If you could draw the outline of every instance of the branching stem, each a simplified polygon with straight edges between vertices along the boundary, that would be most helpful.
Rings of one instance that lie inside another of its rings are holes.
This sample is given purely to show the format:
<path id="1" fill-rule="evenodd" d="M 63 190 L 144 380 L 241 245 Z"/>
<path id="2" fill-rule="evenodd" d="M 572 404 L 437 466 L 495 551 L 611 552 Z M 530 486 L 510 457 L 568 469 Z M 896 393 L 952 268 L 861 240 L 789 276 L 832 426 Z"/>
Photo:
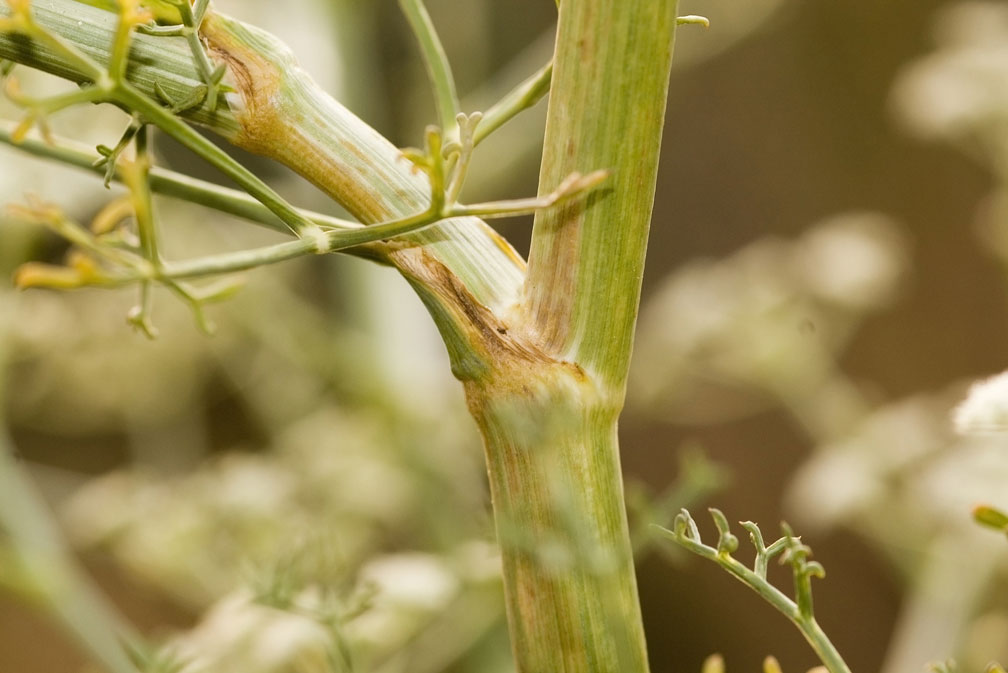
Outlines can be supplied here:
<path id="1" fill-rule="evenodd" d="M 274 230 L 286 232 L 291 231 L 271 211 L 245 192 L 225 187 L 153 165 L 150 171 L 150 185 L 153 192 L 177 198 L 243 218 Z M 50 137 L 51 142 L 43 142 L 29 138 L 19 140 L 14 137 L 14 125 L 0 123 L 0 143 L 16 147 L 24 152 L 96 173 L 103 172 L 102 164 L 95 164 L 93 153 L 87 148 L 69 139 L 58 137 Z M 316 212 L 299 210 L 303 217 L 322 227 L 332 229 L 352 229 L 364 227 L 360 223 Z M 110 180 L 122 181 L 122 171 L 116 165 L 109 175 Z M 124 134 L 122 141 L 123 145 L 131 140 L 133 133 Z"/>
<path id="2" fill-rule="evenodd" d="M 728 527 L 727 519 L 719 510 L 710 509 L 719 534 L 717 547 L 704 544 L 695 522 L 687 510 L 682 510 L 675 520 L 673 531 L 657 527 L 664 536 L 692 552 L 715 562 L 737 579 L 757 593 L 795 624 L 831 673 L 850 673 L 850 669 L 814 617 L 812 606 L 811 577 L 824 577 L 822 565 L 808 560 L 811 552 L 785 525 L 784 536 L 767 547 L 757 524 L 743 521 L 742 526 L 749 532 L 751 541 L 756 550 L 756 559 L 752 570 L 731 556 L 739 543 Z M 782 563 L 789 563 L 793 568 L 795 601 L 767 581 L 767 568 L 769 560 L 780 553 Z"/>

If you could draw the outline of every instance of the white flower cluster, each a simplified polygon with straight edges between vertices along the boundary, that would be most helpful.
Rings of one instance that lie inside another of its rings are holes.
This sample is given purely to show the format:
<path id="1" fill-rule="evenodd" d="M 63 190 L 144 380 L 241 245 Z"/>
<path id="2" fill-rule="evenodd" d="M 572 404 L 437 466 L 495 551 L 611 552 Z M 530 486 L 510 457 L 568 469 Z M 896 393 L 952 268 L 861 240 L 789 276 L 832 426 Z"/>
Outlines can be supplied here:
<path id="1" fill-rule="evenodd" d="M 1008 132 L 1008 7 L 999 2 L 963 2 L 950 7 L 936 21 L 938 50 L 910 66 L 899 78 L 893 91 L 893 101 L 897 114 L 915 132 L 923 137 L 970 142 L 980 134 L 988 141 L 1003 140 Z M 984 142 L 985 146 L 996 149 L 1005 147 L 998 142 Z"/>
<path id="2" fill-rule="evenodd" d="M 956 430 L 961 434 L 1008 433 L 1008 371 L 976 383 L 971 387 L 965 400 L 954 410 L 953 417 Z"/>
<path id="3" fill-rule="evenodd" d="M 743 413 L 765 402 L 767 394 L 790 399 L 828 389 L 835 358 L 861 316 L 888 303 L 894 296 L 907 267 L 902 239 L 894 223 L 877 213 L 853 213 L 830 218 L 793 242 L 766 239 L 755 242 L 725 260 L 691 263 L 666 280 L 642 311 L 635 361 L 638 365 L 631 378 L 631 401 L 661 410 L 662 417 L 698 422 Z"/>

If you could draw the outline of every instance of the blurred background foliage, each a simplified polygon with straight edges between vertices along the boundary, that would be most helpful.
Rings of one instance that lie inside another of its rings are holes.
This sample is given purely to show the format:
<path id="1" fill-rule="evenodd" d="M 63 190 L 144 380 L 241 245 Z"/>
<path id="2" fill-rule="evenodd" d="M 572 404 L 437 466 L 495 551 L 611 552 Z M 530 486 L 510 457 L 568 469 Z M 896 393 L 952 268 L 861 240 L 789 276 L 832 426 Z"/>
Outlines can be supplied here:
<path id="1" fill-rule="evenodd" d="M 1008 508 L 1008 427 L 979 435 L 956 435 L 949 418 L 970 382 L 1008 368 L 1008 8 L 1003 3 L 892 0 L 884 3 L 682 0 L 682 12 L 708 15 L 713 27 L 680 30 L 631 391 L 621 429 L 625 470 L 640 557 L 639 578 L 654 672 L 696 670 L 711 651 L 723 652 L 730 670 L 757 670 L 765 654 L 775 653 L 785 670 L 804 670 L 817 662 L 792 627 L 716 568 L 649 544 L 647 523 L 665 523 L 678 506 L 714 503 L 733 519 L 792 523 L 829 573 L 816 587 L 818 617 L 854 670 L 907 673 L 955 655 L 969 672 L 991 659 L 1008 660 L 1008 545 L 968 519 L 976 501 Z M 511 671 L 479 440 L 435 331 L 419 303 L 395 274 L 355 259 L 310 259 L 249 273 L 239 295 L 210 311 L 218 334 L 202 336 L 185 308 L 164 297 L 154 314 L 162 336 L 149 342 L 124 324 L 133 292 L 0 293 L 3 412 L 17 457 L 58 517 L 88 572 L 119 608 L 188 673 L 359 671 Z M 217 0 L 217 7 L 281 35 L 322 85 L 397 144 L 415 146 L 434 115 L 422 64 L 394 0 Z M 467 110 L 484 107 L 550 57 L 555 6 L 547 0 L 427 0 L 456 69 Z M 34 603 L 32 571 L 10 559 L 16 535 L 8 529 L 0 546 L 0 672 L 83 671 L 86 657 Z M 535 192 L 543 105 L 491 137 L 477 154 L 466 198 L 480 200 Z M 113 197 L 94 178 L 0 148 L 0 200 L 13 203 L 35 193 L 86 222 Z M 188 205 L 159 201 L 171 257 L 262 243 L 274 235 Z M 42 232 L 0 219 L 0 267 L 5 277 L 25 259 L 60 259 L 64 244 Z M 53 120 L 57 132 L 94 144 L 115 138 L 125 120 L 115 110 L 80 109 Z M 300 206 L 332 210 L 323 197 L 278 166 L 248 156 L 246 160 Z M 164 140 L 157 147 L 162 164 L 212 179 L 213 173 Z M 527 243 L 529 222 L 521 219 L 501 226 L 520 249 Z M 65 86 L 18 69 L 23 86 L 37 92 Z"/>

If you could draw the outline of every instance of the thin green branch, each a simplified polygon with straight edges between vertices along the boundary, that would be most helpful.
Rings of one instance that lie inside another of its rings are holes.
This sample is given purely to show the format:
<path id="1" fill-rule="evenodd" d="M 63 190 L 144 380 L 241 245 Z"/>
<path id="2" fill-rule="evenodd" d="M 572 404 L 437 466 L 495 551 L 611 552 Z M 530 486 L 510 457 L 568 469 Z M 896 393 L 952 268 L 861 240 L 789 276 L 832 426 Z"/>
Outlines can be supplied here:
<path id="1" fill-rule="evenodd" d="M 157 276 L 157 280 L 191 278 L 246 270 L 311 254 L 322 254 L 336 252 L 381 240 L 391 239 L 420 230 L 444 220 L 472 214 L 475 210 L 487 217 L 523 214 L 550 207 L 581 195 L 594 188 L 606 176 L 602 172 L 588 176 L 572 176 L 553 192 L 542 197 L 471 205 L 452 204 L 443 206 L 440 211 L 433 209 L 413 216 L 351 230 L 325 232 L 325 243 L 303 239 L 257 249 L 217 255 L 203 259 L 164 264 Z"/>
<path id="2" fill-rule="evenodd" d="M 784 536 L 767 547 L 758 526 L 751 522 L 743 522 L 743 526 L 749 532 L 751 541 L 756 550 L 756 559 L 752 570 L 731 555 L 737 549 L 738 540 L 730 531 L 726 517 L 717 509 L 709 509 L 720 536 L 716 547 L 704 544 L 695 522 L 684 508 L 676 519 L 672 530 L 656 527 L 664 536 L 690 551 L 716 563 L 758 594 L 795 624 L 831 673 L 850 673 L 850 670 L 813 615 L 811 578 L 825 576 L 821 564 L 807 560 L 812 551 L 784 525 Z M 795 601 L 767 581 L 766 573 L 769 560 L 780 553 L 782 562 L 792 565 L 795 590 Z"/>
<path id="3" fill-rule="evenodd" d="M 474 144 L 478 145 L 488 136 L 521 112 L 532 107 L 542 99 L 550 91 L 553 69 L 552 60 L 512 90 L 491 107 L 484 113 L 481 121 L 474 134 Z"/>
<path id="4" fill-rule="evenodd" d="M 130 192 L 140 245 L 140 254 L 155 270 L 161 267 L 161 257 L 159 247 L 159 239 L 151 192 L 149 186 L 149 175 L 151 164 L 148 148 L 149 128 L 143 124 L 134 137 L 137 159 L 129 164 L 124 172 L 124 180 Z M 157 332 L 153 325 L 151 318 L 153 307 L 152 283 L 146 280 L 141 282 L 140 293 L 140 304 L 129 312 L 129 322 L 150 338 L 154 338 Z"/>
<path id="5" fill-rule="evenodd" d="M 454 202 L 458 199 L 467 176 L 473 153 L 475 147 L 474 134 L 482 119 L 482 113 L 476 112 L 470 115 L 459 113 L 456 117 L 458 133 L 458 143 L 450 143 L 445 151 L 449 153 L 452 161 L 450 172 L 452 176 L 446 191 L 446 199 L 450 202 Z"/>
<path id="6" fill-rule="evenodd" d="M 155 193 L 177 198 L 232 215 L 238 216 L 276 231 L 289 232 L 289 228 L 260 202 L 244 192 L 222 186 L 163 168 L 155 166 L 150 170 L 150 187 Z M 94 154 L 90 149 L 69 139 L 54 136 L 51 143 L 27 138 L 17 143 L 13 136 L 14 125 L 0 122 L 0 143 L 7 144 L 27 153 L 99 174 L 104 172 L 102 165 L 96 165 Z M 322 227 L 334 229 L 355 229 L 364 226 L 359 223 L 316 212 L 300 209 L 301 216 Z M 117 165 L 111 173 L 111 180 L 122 182 L 122 171 Z"/>
<path id="7" fill-rule="evenodd" d="M 138 115 L 134 113 L 131 117 L 130 121 L 116 145 L 111 147 L 101 144 L 96 147 L 96 151 L 101 155 L 99 159 L 95 160 L 92 165 L 96 168 L 104 167 L 105 171 L 103 183 L 105 187 L 109 188 L 118 168 L 117 163 L 120 155 L 144 126 Z M 48 143 L 53 143 L 51 136 L 46 139 Z"/>
<path id="8" fill-rule="evenodd" d="M 422 229 L 446 218 L 435 213 L 427 212 L 412 217 L 357 229 L 326 232 L 321 240 L 305 238 L 255 249 L 232 252 L 178 262 L 164 262 L 158 269 L 138 268 L 135 273 L 116 277 L 114 281 L 118 285 L 148 278 L 161 281 L 181 280 L 244 271 L 309 255 L 335 252 L 372 242 L 391 238 Z"/>
<path id="9" fill-rule="evenodd" d="M 143 172 L 132 166 L 127 170 L 138 174 L 129 178 L 140 235 L 140 249 L 136 252 L 103 244 L 99 237 L 71 220 L 57 209 L 42 205 L 10 207 L 11 214 L 23 220 L 47 226 L 82 250 L 113 265 L 115 269 L 107 272 L 86 259 L 76 258 L 69 267 L 32 263 L 21 266 L 14 279 L 19 287 L 58 287 L 63 288 L 89 286 L 115 287 L 137 282 L 141 284 L 141 306 L 131 313 L 131 321 L 151 336 L 154 331 L 147 320 L 150 308 L 147 302 L 150 282 L 163 282 L 189 302 L 197 306 L 201 301 L 194 293 L 178 283 L 183 280 L 244 271 L 308 255 L 338 252 L 415 232 L 445 220 L 463 216 L 474 210 L 500 216 L 522 213 L 550 207 L 579 196 L 594 188 L 606 176 L 601 173 L 585 176 L 573 175 L 549 194 L 541 197 L 468 206 L 444 202 L 443 198 L 433 198 L 430 209 L 415 215 L 365 227 L 325 231 L 319 235 L 254 249 L 219 254 L 177 262 L 162 261 L 158 254 L 153 219 L 149 211 L 150 204 L 142 183 L 136 184 Z M 443 193 L 443 186 L 432 182 L 432 193 Z"/>
<path id="10" fill-rule="evenodd" d="M 502 201 L 489 202 L 467 205 L 457 204 L 454 208 L 455 215 L 470 215 L 488 219 L 530 214 L 547 209 L 569 199 L 571 194 L 584 193 L 597 187 L 609 177 L 609 171 L 599 170 L 588 174 L 572 173 L 551 193 L 540 197 Z"/>
<path id="11" fill-rule="evenodd" d="M 411 27 L 418 41 L 434 93 L 438 117 L 442 128 L 449 133 L 454 126 L 456 118 L 461 111 L 455 83 L 447 57 L 436 30 L 422 0 L 399 0 L 399 4 Z"/>
<path id="12" fill-rule="evenodd" d="M 136 156 L 135 160 L 129 164 L 124 176 L 127 186 L 131 192 L 142 254 L 149 262 L 155 265 L 159 264 L 160 258 L 158 235 L 149 185 L 149 175 L 151 164 L 148 147 L 149 129 L 144 125 L 135 136 Z"/>

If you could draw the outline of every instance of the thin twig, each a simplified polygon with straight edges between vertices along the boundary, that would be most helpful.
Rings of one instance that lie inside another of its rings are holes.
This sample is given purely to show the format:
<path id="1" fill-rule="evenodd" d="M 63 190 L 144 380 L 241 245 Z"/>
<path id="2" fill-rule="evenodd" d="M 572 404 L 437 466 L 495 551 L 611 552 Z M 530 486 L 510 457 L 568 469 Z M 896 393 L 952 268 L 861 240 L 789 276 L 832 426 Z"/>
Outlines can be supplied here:
<path id="1" fill-rule="evenodd" d="M 552 78 L 553 64 L 552 60 L 514 88 L 486 111 L 474 134 L 474 144 L 478 145 L 489 135 L 521 112 L 532 107 L 542 99 L 549 92 Z"/>
<path id="2" fill-rule="evenodd" d="M 447 134 L 454 126 L 456 118 L 461 111 L 455 83 L 446 54 L 429 15 L 422 0 L 399 0 L 399 4 L 411 27 L 418 41 L 435 95 L 435 102 L 441 126 Z"/>
<path id="3" fill-rule="evenodd" d="M 277 231 L 290 232 L 289 228 L 260 202 L 244 192 L 219 185 L 160 167 L 153 166 L 150 173 L 151 190 L 156 193 L 188 201 L 225 213 L 238 216 Z M 29 154 L 99 174 L 104 173 L 104 168 L 95 164 L 95 154 L 90 148 L 67 138 L 53 136 L 50 143 L 27 138 L 17 143 L 13 136 L 14 124 L 0 122 L 0 143 L 13 146 Z M 320 226 L 332 229 L 354 229 L 364 227 L 359 223 L 308 210 L 298 209 L 302 216 Z M 117 182 L 122 182 L 122 171 L 117 167 L 110 177 Z"/>

